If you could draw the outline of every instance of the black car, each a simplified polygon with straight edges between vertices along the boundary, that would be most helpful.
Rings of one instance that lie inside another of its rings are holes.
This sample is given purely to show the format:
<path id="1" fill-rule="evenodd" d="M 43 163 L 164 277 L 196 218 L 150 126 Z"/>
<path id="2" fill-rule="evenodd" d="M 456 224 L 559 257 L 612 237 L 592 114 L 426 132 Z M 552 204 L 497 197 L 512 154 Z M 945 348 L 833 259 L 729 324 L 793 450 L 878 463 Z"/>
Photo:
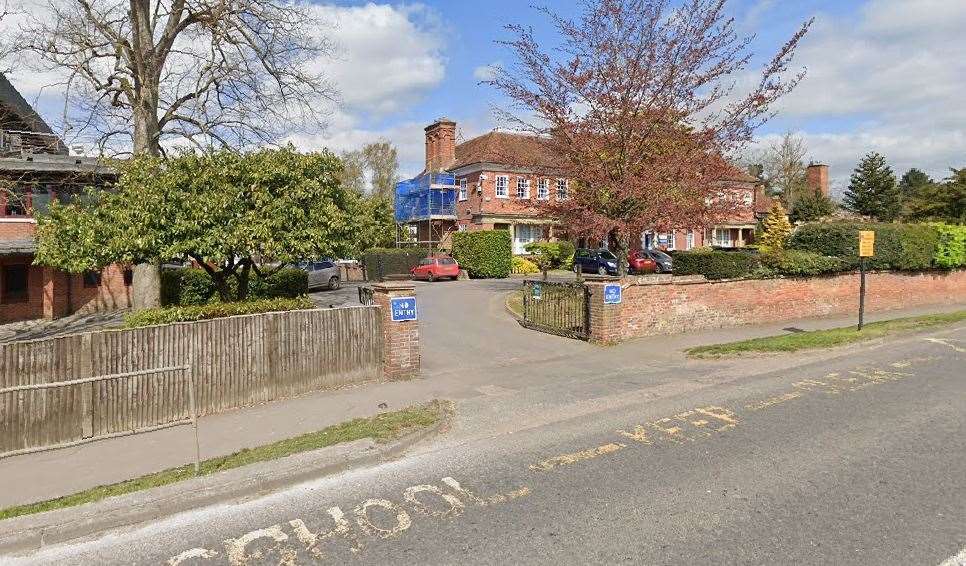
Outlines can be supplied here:
<path id="1" fill-rule="evenodd" d="M 594 250 L 588 249 L 579 249 L 575 251 L 573 269 L 575 273 L 595 273 L 601 275 L 617 275 L 619 266 L 617 257 L 612 253 L 605 249 Z"/>

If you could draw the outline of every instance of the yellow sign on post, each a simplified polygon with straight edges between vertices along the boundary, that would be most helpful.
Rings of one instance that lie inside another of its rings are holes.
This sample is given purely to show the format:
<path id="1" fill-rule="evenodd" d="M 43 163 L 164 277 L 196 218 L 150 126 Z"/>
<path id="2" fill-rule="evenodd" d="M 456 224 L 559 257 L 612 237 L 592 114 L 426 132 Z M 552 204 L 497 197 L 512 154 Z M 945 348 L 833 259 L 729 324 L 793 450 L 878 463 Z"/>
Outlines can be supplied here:
<path id="1" fill-rule="evenodd" d="M 859 250 L 859 257 L 872 257 L 874 254 L 875 231 L 860 231 Z"/>

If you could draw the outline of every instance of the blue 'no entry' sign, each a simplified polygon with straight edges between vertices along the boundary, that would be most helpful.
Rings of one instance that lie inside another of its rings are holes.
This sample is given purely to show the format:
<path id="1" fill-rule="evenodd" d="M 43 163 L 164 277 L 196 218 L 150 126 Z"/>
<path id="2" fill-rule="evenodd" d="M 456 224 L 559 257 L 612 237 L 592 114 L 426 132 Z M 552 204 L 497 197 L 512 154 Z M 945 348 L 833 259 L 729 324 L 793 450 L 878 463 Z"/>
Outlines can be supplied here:
<path id="1" fill-rule="evenodd" d="M 622 300 L 622 287 L 618 284 L 609 284 L 604 286 L 604 304 L 620 304 Z"/>
<path id="2" fill-rule="evenodd" d="M 396 322 L 417 320 L 417 306 L 415 297 L 391 298 L 391 320 Z"/>

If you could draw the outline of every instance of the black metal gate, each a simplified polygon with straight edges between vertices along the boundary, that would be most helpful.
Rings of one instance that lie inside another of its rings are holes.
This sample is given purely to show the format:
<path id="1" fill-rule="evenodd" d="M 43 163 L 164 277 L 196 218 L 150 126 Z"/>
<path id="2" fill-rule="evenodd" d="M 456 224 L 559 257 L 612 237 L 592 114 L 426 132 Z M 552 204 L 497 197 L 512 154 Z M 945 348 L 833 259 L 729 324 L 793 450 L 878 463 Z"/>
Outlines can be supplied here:
<path id="1" fill-rule="evenodd" d="M 582 283 L 549 282 L 526 280 L 523 289 L 523 318 L 519 323 L 527 328 L 578 339 L 587 339 L 589 335 L 588 291 Z"/>

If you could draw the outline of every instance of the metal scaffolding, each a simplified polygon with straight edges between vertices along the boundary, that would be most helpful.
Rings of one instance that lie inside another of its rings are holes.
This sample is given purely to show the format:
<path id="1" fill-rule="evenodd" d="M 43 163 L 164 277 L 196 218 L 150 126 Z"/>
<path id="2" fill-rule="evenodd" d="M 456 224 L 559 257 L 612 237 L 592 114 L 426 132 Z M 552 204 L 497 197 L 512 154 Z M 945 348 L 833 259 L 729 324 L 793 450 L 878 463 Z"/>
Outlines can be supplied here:
<path id="1" fill-rule="evenodd" d="M 458 186 L 454 174 L 446 172 L 428 172 L 411 179 L 399 182 L 396 186 L 394 212 L 397 228 L 397 247 L 410 246 L 426 247 L 430 252 L 435 252 L 447 234 L 456 229 L 456 207 Z"/>

